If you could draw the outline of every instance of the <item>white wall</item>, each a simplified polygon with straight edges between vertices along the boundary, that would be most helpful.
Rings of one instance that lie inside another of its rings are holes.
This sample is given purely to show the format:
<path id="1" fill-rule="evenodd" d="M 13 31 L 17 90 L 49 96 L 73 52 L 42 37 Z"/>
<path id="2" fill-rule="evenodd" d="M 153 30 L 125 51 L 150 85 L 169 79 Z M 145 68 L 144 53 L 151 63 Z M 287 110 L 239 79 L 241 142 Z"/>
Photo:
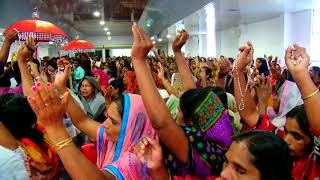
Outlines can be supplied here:
<path id="1" fill-rule="evenodd" d="M 255 51 L 254 53 L 255 57 L 263 57 L 264 54 L 278 56 L 282 57 L 283 45 L 283 31 L 284 27 L 283 23 L 284 23 L 283 16 L 282 16 L 271 19 L 250 24 L 244 24 L 237 27 L 232 28 L 216 32 L 217 38 L 217 55 L 224 55 L 230 57 L 236 57 L 238 53 L 237 49 L 248 41 L 250 41 L 254 44 Z"/>
<path id="2" fill-rule="evenodd" d="M 112 48 L 112 47 L 119 48 L 126 48 L 130 47 L 131 48 L 133 40 L 132 36 L 112 36 L 111 40 L 108 40 L 107 36 L 92 36 L 94 37 L 89 37 L 85 39 L 88 41 L 89 41 L 95 45 L 95 46 L 100 47 L 105 46 L 103 47 Z"/>

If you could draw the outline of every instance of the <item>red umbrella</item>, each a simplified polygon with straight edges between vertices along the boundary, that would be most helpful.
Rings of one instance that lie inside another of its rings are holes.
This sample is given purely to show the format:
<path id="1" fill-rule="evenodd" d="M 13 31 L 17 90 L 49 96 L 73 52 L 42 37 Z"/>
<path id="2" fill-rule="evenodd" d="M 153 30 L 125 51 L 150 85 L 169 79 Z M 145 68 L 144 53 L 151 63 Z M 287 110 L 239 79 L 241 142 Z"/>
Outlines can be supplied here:
<path id="1" fill-rule="evenodd" d="M 32 19 L 34 20 L 22 20 L 17 22 L 13 24 L 3 32 L 5 34 L 15 29 L 19 32 L 18 35 L 19 40 L 25 40 L 27 37 L 32 36 L 38 42 L 50 42 L 48 41 L 57 42 L 61 42 L 67 39 L 67 36 L 60 28 L 53 24 L 49 22 L 36 19 Z"/>
<path id="2" fill-rule="evenodd" d="M 62 49 L 62 50 L 67 51 L 82 51 L 91 50 L 95 49 L 95 46 L 91 43 L 87 41 L 83 40 L 74 40 L 72 41 L 67 43 Z"/>

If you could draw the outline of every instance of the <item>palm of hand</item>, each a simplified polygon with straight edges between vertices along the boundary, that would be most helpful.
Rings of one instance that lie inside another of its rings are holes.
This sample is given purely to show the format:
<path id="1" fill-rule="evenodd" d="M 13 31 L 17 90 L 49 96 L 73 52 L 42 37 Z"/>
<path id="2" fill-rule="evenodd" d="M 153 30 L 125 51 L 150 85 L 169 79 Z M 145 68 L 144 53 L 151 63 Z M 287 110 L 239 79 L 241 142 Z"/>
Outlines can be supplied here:
<path id="1" fill-rule="evenodd" d="M 159 169 L 162 165 L 162 152 L 160 148 L 159 149 L 154 147 L 148 147 L 147 151 L 145 155 L 145 158 L 147 165 L 148 168 L 154 170 Z"/>

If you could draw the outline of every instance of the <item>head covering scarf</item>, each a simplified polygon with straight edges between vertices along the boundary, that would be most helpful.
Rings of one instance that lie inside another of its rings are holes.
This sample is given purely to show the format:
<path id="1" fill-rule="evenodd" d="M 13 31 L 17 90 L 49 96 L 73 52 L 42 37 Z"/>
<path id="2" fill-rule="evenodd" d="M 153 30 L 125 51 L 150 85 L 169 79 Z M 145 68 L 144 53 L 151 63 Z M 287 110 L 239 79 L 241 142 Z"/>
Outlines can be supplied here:
<path id="1" fill-rule="evenodd" d="M 102 169 L 108 171 L 114 175 L 118 179 L 143 179 L 147 175 L 145 171 L 145 165 L 141 164 L 139 159 L 133 154 L 129 152 L 129 149 L 138 143 L 143 137 L 147 137 L 156 138 L 156 134 L 154 129 L 152 127 L 143 104 L 141 96 L 132 94 L 124 94 L 124 109 L 122 117 L 120 131 L 119 136 L 117 142 L 111 142 L 107 140 L 104 126 L 102 125 L 98 128 L 97 135 L 97 166 Z"/>
<path id="2" fill-rule="evenodd" d="M 100 88 L 103 89 L 108 87 L 109 83 L 109 77 L 104 71 L 99 69 L 94 69 L 96 70 L 92 70 L 92 73 L 94 76 L 97 75 L 100 77 L 100 83 L 99 81 L 100 85 Z"/>
<path id="3" fill-rule="evenodd" d="M 281 97 L 280 102 L 279 110 L 278 114 L 273 117 L 272 123 L 277 127 L 284 127 L 284 126 L 286 122 L 286 114 L 295 107 L 304 103 L 301 97 L 301 94 L 297 85 L 296 84 L 296 83 L 286 80 L 282 85 L 279 90 L 278 96 Z"/>
<path id="4" fill-rule="evenodd" d="M 135 72 L 133 71 L 127 71 L 126 74 L 127 80 L 126 84 L 125 93 L 131 93 L 136 94 L 138 90 L 138 84 L 136 78 Z"/>
<path id="5" fill-rule="evenodd" d="M 89 117 L 95 120 L 103 113 L 104 113 L 105 107 L 105 99 L 100 92 L 100 88 L 97 82 L 94 78 L 89 76 L 85 76 L 81 81 L 79 84 L 81 85 L 81 84 L 84 80 L 88 80 L 90 83 L 95 89 L 94 96 L 88 101 L 83 97 L 80 94 L 80 87 L 78 92 L 79 96 L 79 97 L 84 107 L 86 112 Z"/>
<path id="6" fill-rule="evenodd" d="M 164 149 L 165 159 L 165 163 L 167 167 L 172 175 L 184 176 L 190 174 L 201 177 L 213 175 L 219 175 L 222 169 L 223 162 L 223 157 L 232 142 L 232 138 L 234 131 L 227 112 L 223 104 L 219 98 L 214 92 L 210 90 L 205 98 L 196 109 L 192 117 L 192 124 L 190 125 L 183 126 L 183 128 L 189 141 L 189 153 L 187 166 L 180 163 L 175 157 L 165 150 Z"/>

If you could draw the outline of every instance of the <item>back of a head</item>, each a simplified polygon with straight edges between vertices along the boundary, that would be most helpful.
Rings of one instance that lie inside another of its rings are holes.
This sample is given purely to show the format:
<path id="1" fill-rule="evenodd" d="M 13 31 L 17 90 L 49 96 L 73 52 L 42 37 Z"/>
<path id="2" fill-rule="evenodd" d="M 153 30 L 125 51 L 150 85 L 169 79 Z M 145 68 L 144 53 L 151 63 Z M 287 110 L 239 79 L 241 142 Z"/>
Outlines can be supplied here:
<path id="1" fill-rule="evenodd" d="M 225 91 L 222 90 L 222 89 L 215 87 L 207 87 L 209 88 L 197 89 L 193 89 L 189 90 L 182 94 L 181 98 L 180 99 L 180 108 L 182 112 L 184 117 L 187 119 L 191 119 L 193 116 L 193 114 L 195 111 L 208 95 L 211 91 L 212 92 L 217 95 L 224 106 L 226 109 L 227 107 L 227 97 Z"/>
<path id="2" fill-rule="evenodd" d="M 35 129 L 34 128 L 36 124 L 36 117 L 25 97 L 17 95 L 11 94 L 7 94 L 9 95 L 0 96 L 0 120 L 4 125 L 16 139 L 25 138 L 29 138 L 37 144 L 42 142 L 43 136 L 42 132 Z"/>
<path id="3" fill-rule="evenodd" d="M 241 134 L 234 139 L 234 142 L 244 142 L 247 146 L 248 150 L 251 154 L 253 158 L 251 163 L 259 170 L 262 180 L 291 180 L 291 174 L 293 163 L 288 146 L 284 141 L 271 132 L 261 131 L 252 131 L 246 132 Z"/>
<path id="4" fill-rule="evenodd" d="M 110 83 L 111 87 L 112 85 L 114 89 L 117 89 L 119 94 L 122 94 L 124 90 L 124 86 L 123 81 L 122 79 L 116 79 L 118 80 L 111 81 Z"/>

